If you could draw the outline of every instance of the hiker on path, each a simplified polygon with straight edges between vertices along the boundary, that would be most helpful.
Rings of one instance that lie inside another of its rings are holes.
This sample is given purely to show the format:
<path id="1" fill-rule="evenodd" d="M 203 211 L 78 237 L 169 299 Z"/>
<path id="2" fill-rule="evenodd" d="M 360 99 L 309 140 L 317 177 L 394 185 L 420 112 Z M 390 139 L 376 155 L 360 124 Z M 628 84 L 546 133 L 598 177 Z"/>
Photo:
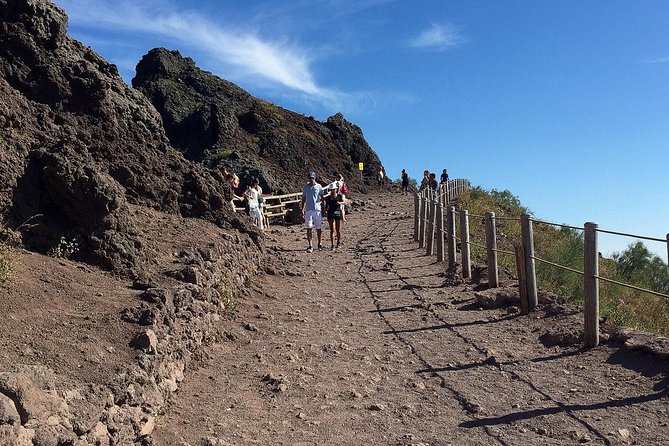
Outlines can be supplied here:
<path id="1" fill-rule="evenodd" d="M 430 177 L 429 179 L 430 173 L 428 170 L 425 170 L 423 176 L 423 178 L 421 182 L 419 190 L 421 191 L 429 187 Z"/>
<path id="2" fill-rule="evenodd" d="M 404 195 L 407 195 L 408 193 L 409 182 L 409 178 L 408 174 L 405 169 L 402 169 L 401 177 L 402 187 L 402 191 Z"/>
<path id="3" fill-rule="evenodd" d="M 338 191 L 342 198 L 340 206 L 341 210 L 341 220 L 345 222 L 346 220 L 345 205 L 345 201 L 348 189 L 343 176 L 339 173 L 336 174 L 337 181 L 334 182 L 337 187 Z"/>
<path id="4" fill-rule="evenodd" d="M 443 169 L 440 179 L 440 184 L 444 184 L 448 182 L 449 180 L 449 176 L 447 172 L 447 169 Z"/>
<path id="5" fill-rule="evenodd" d="M 307 231 L 307 235 L 308 245 L 307 252 L 313 252 L 312 237 L 313 228 L 316 228 L 318 245 L 318 250 L 322 249 L 321 239 L 322 237 L 322 218 L 321 203 L 324 193 L 322 186 L 315 181 L 316 175 L 312 170 L 308 175 L 308 183 L 303 187 L 301 205 L 302 215 L 305 220 L 305 227 Z"/>
<path id="6" fill-rule="evenodd" d="M 340 206 L 343 200 L 342 195 L 338 193 L 337 184 L 331 183 L 328 187 L 329 195 L 324 199 L 325 211 L 330 230 L 331 250 L 334 251 L 340 247 L 341 233 L 340 231 L 342 217 Z M 336 230 L 336 238 L 337 240 L 336 247 L 334 242 L 335 234 Z"/>
<path id="7" fill-rule="evenodd" d="M 384 184 L 384 177 L 385 177 L 384 173 L 383 168 L 380 168 L 378 175 L 378 184 L 380 189 L 382 189 Z"/>
<path id="8" fill-rule="evenodd" d="M 433 199 L 436 198 L 437 193 L 439 185 L 436 179 L 436 174 L 434 173 L 430 173 L 429 176 L 429 186 L 431 190 Z"/>
<path id="9" fill-rule="evenodd" d="M 259 186 L 259 179 L 253 179 L 251 185 L 247 187 L 244 196 L 247 200 L 249 211 L 249 215 L 251 219 L 258 228 L 262 231 L 264 228 L 264 223 L 263 218 L 260 207 L 259 200 L 260 195 L 258 190 Z"/>

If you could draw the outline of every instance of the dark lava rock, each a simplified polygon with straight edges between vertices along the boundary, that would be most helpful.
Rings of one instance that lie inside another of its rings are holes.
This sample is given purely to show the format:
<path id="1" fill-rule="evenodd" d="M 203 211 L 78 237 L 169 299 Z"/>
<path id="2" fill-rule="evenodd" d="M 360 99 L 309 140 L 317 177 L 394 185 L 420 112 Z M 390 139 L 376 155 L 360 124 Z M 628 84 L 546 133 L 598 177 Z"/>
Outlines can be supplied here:
<path id="1" fill-rule="evenodd" d="M 264 192 L 288 193 L 302 190 L 308 170 L 315 170 L 323 183 L 333 181 L 335 173 L 342 173 L 352 191 L 365 191 L 370 184 L 362 182 L 358 168 L 358 162 L 363 162 L 370 181 L 374 182 L 381 164 L 379 158 L 366 142 L 360 128 L 350 123 L 339 112 L 323 123 L 254 97 L 234 84 L 196 67 L 193 59 L 181 57 L 180 52 L 157 48 L 145 55 L 137 66 L 137 74 L 131 83 L 147 96 L 162 116 L 167 135 L 173 146 L 179 148 L 187 159 L 202 162 L 211 167 L 220 166 L 233 170 L 242 178 L 242 188 L 254 177 L 259 179 Z"/>
<path id="2" fill-rule="evenodd" d="M 153 106 L 141 93 L 127 86 L 119 76 L 116 68 L 87 47 L 67 36 L 67 18 L 63 10 L 47 0 L 0 0 L 0 194 L 0 221 L 6 221 L 8 227 L 18 233 L 25 247 L 45 253 L 63 240 L 76 240 L 78 249 L 74 256 L 109 269 L 124 271 L 135 270 L 150 257 L 138 236 L 129 206 L 134 205 L 147 206 L 165 212 L 207 219 L 223 227 L 233 227 L 249 234 L 258 243 L 259 233 L 224 205 L 221 175 L 185 159 L 180 152 L 171 146 L 163 128 L 162 119 Z"/>

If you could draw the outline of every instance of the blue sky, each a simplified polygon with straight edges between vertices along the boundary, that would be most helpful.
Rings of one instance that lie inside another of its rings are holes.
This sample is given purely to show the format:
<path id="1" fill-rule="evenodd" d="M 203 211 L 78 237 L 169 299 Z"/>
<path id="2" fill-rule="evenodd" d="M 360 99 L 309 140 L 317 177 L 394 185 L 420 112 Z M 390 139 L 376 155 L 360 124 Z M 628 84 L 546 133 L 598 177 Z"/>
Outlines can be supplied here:
<path id="1" fill-rule="evenodd" d="M 487 189 L 509 189 L 540 219 L 579 226 L 590 220 L 607 229 L 664 238 L 669 230 L 669 2 L 662 0 L 627 1 L 447 0 L 332 0 L 213 1 L 151 0 L 141 2 L 122 0 L 55 0 L 70 15 L 70 34 L 115 63 L 128 84 L 140 57 L 153 47 L 163 46 L 193 58 L 200 67 L 241 86 L 254 95 L 294 111 L 323 120 L 339 111 L 360 128 L 394 179 L 404 167 L 415 178 L 425 169 L 439 172 L 446 167 L 453 178 L 464 178 Z M 604 253 L 624 249 L 633 239 L 603 236 L 600 248 Z M 666 245 L 649 243 L 649 247 L 667 261 Z"/>

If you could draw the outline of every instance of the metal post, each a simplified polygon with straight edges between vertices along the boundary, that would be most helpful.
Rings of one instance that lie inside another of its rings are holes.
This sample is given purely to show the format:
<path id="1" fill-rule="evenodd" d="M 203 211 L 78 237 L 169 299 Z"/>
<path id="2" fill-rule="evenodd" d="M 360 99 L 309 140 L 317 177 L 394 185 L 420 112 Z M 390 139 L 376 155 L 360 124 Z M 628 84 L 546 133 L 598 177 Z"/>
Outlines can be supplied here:
<path id="1" fill-rule="evenodd" d="M 584 312 L 585 334 L 584 332 L 585 343 L 587 347 L 596 347 L 599 342 L 599 282 L 597 277 L 599 274 L 598 249 L 597 230 L 598 224 L 589 222 L 584 224 L 584 300 Z"/>
<path id="2" fill-rule="evenodd" d="M 443 262 L 444 260 L 444 209 L 440 200 L 436 203 L 437 207 L 436 218 L 437 223 L 436 236 L 437 248 L 436 246 L 437 258 L 437 262 Z"/>
<path id="3" fill-rule="evenodd" d="M 668 267 L 667 268 L 669 273 L 669 232 L 666 236 L 667 244 L 667 263 Z"/>
<path id="4" fill-rule="evenodd" d="M 522 239 L 525 255 L 525 264 L 526 272 L 525 276 L 527 285 L 528 307 L 530 311 L 538 306 L 538 300 L 535 263 L 534 256 L 533 233 L 532 223 L 530 214 L 521 214 L 521 227 Z"/>
<path id="5" fill-rule="evenodd" d="M 467 278 L 471 278 L 471 268 L 470 247 L 469 230 L 468 211 L 463 209 L 460 213 L 460 227 L 461 249 L 462 277 Z"/>
<path id="6" fill-rule="evenodd" d="M 415 193 L 414 196 L 415 213 L 414 216 L 414 241 L 418 243 L 419 237 L 419 225 L 420 205 L 420 201 L 418 193 Z"/>
<path id="7" fill-rule="evenodd" d="M 497 252 L 495 220 L 495 214 L 492 212 L 486 212 L 485 214 L 486 237 L 488 277 L 488 288 L 494 288 L 498 287 L 499 277 L 498 278 L 497 257 Z"/>
<path id="8" fill-rule="evenodd" d="M 456 239 L 455 208 L 454 206 L 449 206 L 448 211 L 448 216 L 447 220 L 448 226 L 447 230 L 448 234 L 447 246 L 448 248 L 448 260 L 449 266 L 453 266 L 456 262 Z"/>

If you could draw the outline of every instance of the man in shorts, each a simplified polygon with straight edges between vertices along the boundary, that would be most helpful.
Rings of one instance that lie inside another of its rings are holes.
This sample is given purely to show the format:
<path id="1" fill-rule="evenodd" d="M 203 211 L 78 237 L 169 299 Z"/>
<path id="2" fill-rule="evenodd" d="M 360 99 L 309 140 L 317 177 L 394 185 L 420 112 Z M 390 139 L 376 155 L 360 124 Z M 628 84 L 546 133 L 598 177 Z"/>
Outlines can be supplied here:
<path id="1" fill-rule="evenodd" d="M 322 186 L 315 181 L 316 176 L 315 172 L 311 171 L 308 176 L 308 183 L 303 187 L 301 203 L 302 214 L 305 221 L 305 227 L 307 230 L 308 247 L 306 252 L 313 253 L 312 238 L 313 228 L 316 228 L 318 244 L 318 249 L 322 251 L 321 237 L 322 239 L 322 212 L 321 203 L 324 193 Z"/>

